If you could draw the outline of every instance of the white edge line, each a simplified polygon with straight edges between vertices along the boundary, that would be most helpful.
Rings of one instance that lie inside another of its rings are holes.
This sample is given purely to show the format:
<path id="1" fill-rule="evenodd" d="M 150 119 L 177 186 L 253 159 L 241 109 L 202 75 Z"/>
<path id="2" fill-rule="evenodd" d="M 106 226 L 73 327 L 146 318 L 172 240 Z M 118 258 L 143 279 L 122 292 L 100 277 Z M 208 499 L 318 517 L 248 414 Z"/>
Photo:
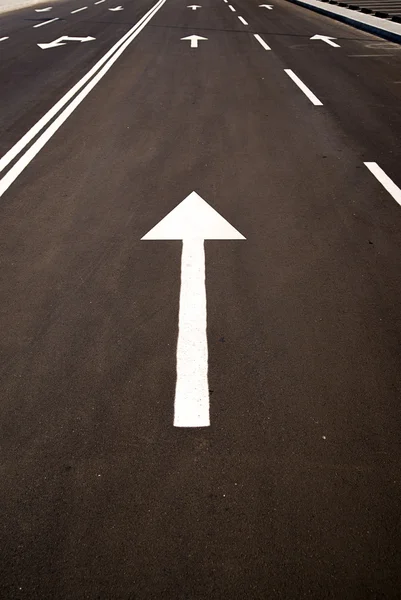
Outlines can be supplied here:
<path id="1" fill-rule="evenodd" d="M 81 8 L 73 11 L 72 10 L 70 14 L 74 14 L 82 11 L 87 9 L 89 7 L 83 7 Z"/>
<path id="2" fill-rule="evenodd" d="M 59 18 L 53 18 L 53 19 L 45 21 L 33 26 L 35 28 L 37 28 L 53 22 L 57 20 L 59 20 Z"/>
<path id="3" fill-rule="evenodd" d="M 322 106 L 323 104 L 313 93 L 299 78 L 292 70 L 288 69 L 284 69 L 284 70 L 287 74 L 294 82 L 303 92 L 315 106 Z"/>
<path id="4" fill-rule="evenodd" d="M 238 16 L 238 18 L 243 24 L 247 26 L 248 24 L 248 23 L 242 16 Z"/>
<path id="5" fill-rule="evenodd" d="M 376 178 L 400 206 L 401 204 L 401 190 L 379 166 L 376 162 L 364 162 L 364 164 Z"/>
<path id="6" fill-rule="evenodd" d="M 260 43 L 265 50 L 271 50 L 270 46 L 263 40 L 259 34 L 254 34 L 255 39 Z"/>
<path id="7" fill-rule="evenodd" d="M 8 165 L 53 118 L 106 62 L 114 53 L 131 36 L 147 17 L 156 7 L 160 7 L 167 0 L 159 0 L 153 8 L 147 13 L 113 46 L 88 72 L 84 77 L 80 80 L 41 118 L 0 160 L 0 173 Z"/>
<path id="8" fill-rule="evenodd" d="M 161 7 L 165 4 L 166 0 L 159 0 L 159 2 L 141 19 L 142 23 L 138 22 L 133 29 L 135 29 L 132 33 L 112 56 L 99 72 L 50 125 L 14 165 L 0 181 L 0 198 L 4 193 L 54 134 L 95 86 L 103 77 L 120 56 L 146 25 Z"/>

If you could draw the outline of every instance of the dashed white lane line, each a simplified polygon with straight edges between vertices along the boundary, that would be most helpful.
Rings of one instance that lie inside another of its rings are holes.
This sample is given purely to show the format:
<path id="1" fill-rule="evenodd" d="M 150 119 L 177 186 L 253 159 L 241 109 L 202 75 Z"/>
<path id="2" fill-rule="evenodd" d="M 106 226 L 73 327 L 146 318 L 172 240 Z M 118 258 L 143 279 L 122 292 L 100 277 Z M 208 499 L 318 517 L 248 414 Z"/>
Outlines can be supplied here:
<path id="1" fill-rule="evenodd" d="M 364 162 L 365 165 L 376 178 L 400 206 L 401 204 L 401 190 L 379 166 L 376 162 Z"/>
<path id="2" fill-rule="evenodd" d="M 236 12 L 236 9 L 231 5 L 229 5 L 229 7 L 232 12 Z"/>
<path id="3" fill-rule="evenodd" d="M 8 39 L 10 38 L 8 37 L 2 37 L 1 39 L 0 37 L 0 42 L 3 41 L 7 40 Z"/>
<path id="4" fill-rule="evenodd" d="M 85 10 L 89 7 L 82 7 L 82 8 L 74 10 L 73 12 L 72 10 L 70 14 L 74 14 Z"/>
<path id="5" fill-rule="evenodd" d="M 59 20 L 59 18 L 55 18 L 50 20 L 45 21 L 33 26 L 35 28 L 37 28 L 43 26 L 47 24 L 49 24 L 57 20 Z"/>
<path id="6" fill-rule="evenodd" d="M 254 34 L 255 39 L 260 43 L 265 50 L 271 50 L 271 49 L 268 45 L 261 37 L 259 34 Z"/>
<path id="7" fill-rule="evenodd" d="M 299 78 L 292 70 L 288 69 L 284 69 L 284 70 L 287 74 L 302 91 L 315 106 L 322 106 L 323 104 L 313 93 Z"/>
<path id="8" fill-rule="evenodd" d="M 161 7 L 165 4 L 166 0 L 159 0 L 87 73 L 80 81 L 76 84 L 0 159 L 0 170 L 1 172 L 60 111 L 58 116 L 15 163 L 3 177 L 0 181 L 0 198 L 23 171 L 90 92 L 106 74 L 119 57 L 143 29 Z M 68 102 L 70 103 L 60 112 Z M 82 88 L 84 89 L 77 93 Z"/>
<path id="9" fill-rule="evenodd" d="M 99 0 L 93 4 L 97 5 L 100 4 L 106 1 L 107 0 Z"/>
<path id="10" fill-rule="evenodd" d="M 238 18 L 244 25 L 248 25 L 248 23 L 242 16 L 238 16 Z"/>

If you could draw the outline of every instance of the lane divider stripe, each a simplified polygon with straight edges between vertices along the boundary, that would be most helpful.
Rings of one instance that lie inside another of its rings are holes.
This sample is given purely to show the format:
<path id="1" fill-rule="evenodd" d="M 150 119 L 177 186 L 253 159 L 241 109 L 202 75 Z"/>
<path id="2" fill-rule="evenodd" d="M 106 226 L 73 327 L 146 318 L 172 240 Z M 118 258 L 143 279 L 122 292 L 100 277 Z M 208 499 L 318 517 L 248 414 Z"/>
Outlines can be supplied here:
<path id="1" fill-rule="evenodd" d="M 322 106 L 323 104 L 313 93 L 299 78 L 293 71 L 289 69 L 284 70 L 287 74 L 294 82 L 303 92 L 315 106 Z"/>
<path id="2" fill-rule="evenodd" d="M 364 164 L 387 191 L 400 206 L 401 204 L 401 190 L 379 166 L 376 162 L 364 162 Z"/>

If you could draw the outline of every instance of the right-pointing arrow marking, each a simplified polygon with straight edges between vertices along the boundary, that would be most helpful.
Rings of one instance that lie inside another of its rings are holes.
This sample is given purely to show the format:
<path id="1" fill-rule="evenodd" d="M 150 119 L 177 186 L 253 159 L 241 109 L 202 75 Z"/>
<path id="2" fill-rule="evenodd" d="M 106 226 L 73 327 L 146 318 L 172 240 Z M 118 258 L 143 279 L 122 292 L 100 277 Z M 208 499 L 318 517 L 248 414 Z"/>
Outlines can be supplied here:
<path id="1" fill-rule="evenodd" d="M 190 45 L 191 48 L 198 48 L 198 42 L 201 40 L 207 40 L 208 38 L 203 37 L 195 35 L 190 35 L 192 36 L 189 36 L 181 38 L 181 40 L 190 40 L 191 44 Z"/>
<path id="2" fill-rule="evenodd" d="M 52 42 L 48 43 L 37 44 L 40 48 L 45 49 L 57 47 L 65 45 L 69 41 L 81 42 L 82 43 L 92 41 L 96 39 L 96 38 L 90 36 L 84 37 L 78 37 L 62 36 Z"/>
<path id="3" fill-rule="evenodd" d="M 320 40 L 328 44 L 333 47 L 339 48 L 341 46 L 331 40 L 338 39 L 333 37 L 320 35 L 315 35 L 309 39 L 314 40 Z"/>
<path id="4" fill-rule="evenodd" d="M 244 236 L 231 225 L 196 193 L 192 193 L 176 207 L 142 238 L 142 240 L 182 240 L 181 275 L 181 283 L 179 307 L 179 327 L 177 347 L 177 373 L 174 410 L 174 427 L 205 427 L 210 425 L 209 406 L 207 323 L 207 314 L 205 276 L 205 262 L 204 239 L 244 240 Z"/>

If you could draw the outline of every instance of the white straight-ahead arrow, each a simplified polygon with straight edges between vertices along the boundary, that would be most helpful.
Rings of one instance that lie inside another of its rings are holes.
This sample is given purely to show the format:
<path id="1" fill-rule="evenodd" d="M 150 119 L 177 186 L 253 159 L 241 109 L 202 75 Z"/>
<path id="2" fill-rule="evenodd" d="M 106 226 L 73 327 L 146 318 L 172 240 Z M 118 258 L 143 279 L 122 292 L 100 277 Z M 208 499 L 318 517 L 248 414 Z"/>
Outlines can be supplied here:
<path id="1" fill-rule="evenodd" d="M 176 207 L 142 238 L 142 240 L 182 240 L 181 273 L 181 283 L 179 307 L 179 322 L 177 348 L 177 373 L 174 410 L 174 427 L 205 427 L 210 425 L 209 406 L 207 325 L 204 240 L 209 239 L 241 240 L 245 238 L 196 193 L 192 193 Z"/>
<path id="2" fill-rule="evenodd" d="M 195 11 L 199 8 L 201 8 L 201 6 L 199 5 L 191 5 L 187 6 L 187 8 L 191 8 L 194 12 Z"/>
<path id="3" fill-rule="evenodd" d="M 333 47 L 339 47 L 341 46 L 331 40 L 337 39 L 337 38 L 326 36 L 319 35 L 315 35 L 309 39 L 314 40 L 321 40 L 326 43 Z"/>
<path id="4" fill-rule="evenodd" d="M 271 5 L 259 5 L 259 7 L 263 7 L 269 10 L 273 10 L 273 6 Z"/>
<path id="5" fill-rule="evenodd" d="M 82 42 L 80 43 L 87 42 L 97 39 L 95 38 L 90 36 L 84 37 L 78 37 L 62 36 L 52 42 L 48 43 L 37 44 L 40 48 L 45 49 L 57 47 L 64 45 L 69 41 Z"/>
<path id="6" fill-rule="evenodd" d="M 208 38 L 203 37 L 195 35 L 191 35 L 180 39 L 183 40 L 190 40 L 191 44 L 190 45 L 191 48 L 198 48 L 198 42 L 201 40 L 207 40 Z"/>

